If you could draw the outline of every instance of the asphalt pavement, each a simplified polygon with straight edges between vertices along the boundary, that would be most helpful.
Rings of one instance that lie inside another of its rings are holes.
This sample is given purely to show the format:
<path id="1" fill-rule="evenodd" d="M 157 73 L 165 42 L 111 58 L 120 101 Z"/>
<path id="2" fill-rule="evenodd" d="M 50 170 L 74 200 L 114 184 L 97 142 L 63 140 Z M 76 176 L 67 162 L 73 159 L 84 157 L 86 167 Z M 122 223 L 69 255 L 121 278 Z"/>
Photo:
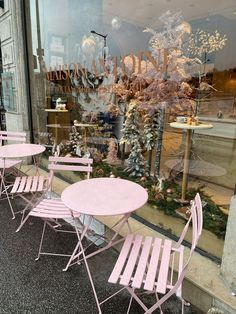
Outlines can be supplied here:
<path id="1" fill-rule="evenodd" d="M 66 272 L 61 271 L 67 262 L 67 258 L 63 257 L 47 256 L 41 256 L 39 260 L 35 261 L 37 255 L 43 223 L 41 219 L 31 218 L 28 221 L 18 233 L 15 232 L 20 223 L 21 215 L 17 215 L 15 220 L 12 220 L 9 206 L 6 200 L 0 200 L 0 313 L 15 314 L 21 313 L 28 314 L 32 313 L 43 314 L 49 314 L 53 313 L 68 314 L 76 313 L 83 314 L 96 314 L 98 312 L 86 270 L 84 265 L 76 265 L 72 267 Z M 113 248 L 94 257 L 89 260 L 89 264 L 93 277 L 99 300 L 104 299 L 119 289 L 119 286 L 108 283 L 108 279 L 117 257 L 117 253 Z M 45 237 L 45 249 L 60 253 L 71 253 L 76 242 L 76 236 L 69 234 L 56 233 L 48 228 Z M 109 301 L 102 305 L 102 310 L 103 314 L 126 314 L 129 301 L 129 294 L 124 291 Z M 181 303 L 175 296 L 162 307 L 164 314 L 176 314 L 181 313 Z M 15 211 L 22 209 L 25 203 L 19 198 L 12 200 Z M 144 312 L 137 303 L 133 301 L 130 314 L 137 314 Z M 185 314 L 199 314 L 202 313 L 192 306 L 186 307 Z M 153 296 L 144 297 L 151 307 L 153 301 Z M 159 309 L 154 312 L 159 314 Z M 92 251 L 95 246 L 91 246 Z"/>

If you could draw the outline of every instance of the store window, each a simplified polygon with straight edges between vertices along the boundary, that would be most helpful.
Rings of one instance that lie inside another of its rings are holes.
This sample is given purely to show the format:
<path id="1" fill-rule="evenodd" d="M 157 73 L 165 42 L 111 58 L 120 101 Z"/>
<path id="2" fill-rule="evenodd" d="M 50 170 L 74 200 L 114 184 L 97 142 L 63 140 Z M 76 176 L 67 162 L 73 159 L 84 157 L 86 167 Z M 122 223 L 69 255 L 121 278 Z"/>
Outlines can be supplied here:
<path id="1" fill-rule="evenodd" d="M 178 235 L 188 214 L 188 202 L 197 191 L 201 192 L 204 209 L 204 237 L 200 247 L 216 256 L 221 257 L 226 226 L 229 202 L 234 190 L 236 173 L 235 161 L 236 115 L 236 63 L 235 48 L 236 6 L 229 0 L 217 4 L 212 0 L 207 2 L 191 1 L 134 1 L 92 0 L 88 1 L 68 0 L 30 0 L 31 38 L 29 57 L 33 74 L 31 82 L 35 141 L 45 144 L 48 155 L 56 153 L 63 156 L 90 156 L 95 160 L 93 176 L 117 176 L 135 180 L 149 190 L 149 204 L 136 212 L 138 218 L 152 225 Z M 71 176 L 72 181 L 78 179 Z"/>

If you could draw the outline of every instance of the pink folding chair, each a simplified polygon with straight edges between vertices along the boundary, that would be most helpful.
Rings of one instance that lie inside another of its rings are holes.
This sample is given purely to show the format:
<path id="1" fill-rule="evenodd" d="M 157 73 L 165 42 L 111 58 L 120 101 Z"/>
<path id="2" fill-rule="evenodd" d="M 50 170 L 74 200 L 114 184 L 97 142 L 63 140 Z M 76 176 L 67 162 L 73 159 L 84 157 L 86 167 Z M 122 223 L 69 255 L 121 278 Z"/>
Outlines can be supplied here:
<path id="1" fill-rule="evenodd" d="M 8 200 L 9 206 L 14 220 L 15 216 L 9 197 L 8 192 L 8 186 L 6 186 L 6 172 L 9 172 L 9 169 L 12 170 L 11 173 L 15 174 L 14 171 L 16 166 L 20 164 L 23 160 L 15 159 L 4 159 L 0 158 L 0 174 L 1 180 L 0 195 L 5 194 Z M 26 142 L 26 134 L 27 133 L 23 132 L 22 132 L 0 131 L 0 146 L 1 146 L 7 142 L 8 145 L 10 141 L 11 142 L 24 143 Z"/>
<path id="2" fill-rule="evenodd" d="M 25 214 L 29 208 L 33 206 L 38 197 L 40 197 L 42 193 L 46 192 L 48 190 L 49 178 L 48 176 L 38 175 L 34 175 L 36 176 L 17 176 L 14 181 L 9 191 L 9 195 L 12 197 L 21 197 L 26 203 L 26 205 L 24 209 L 20 211 L 22 213 L 21 222 L 22 223 L 24 219 L 25 215 Z M 19 213 L 13 210 L 12 212 L 13 216 L 13 220 L 15 218 L 15 214 Z"/>
<path id="3" fill-rule="evenodd" d="M 39 248 L 37 260 L 39 259 L 41 255 L 66 256 L 71 257 L 71 255 L 65 254 L 60 254 L 48 252 L 43 252 L 42 249 L 46 226 L 47 225 L 56 232 L 68 232 L 59 228 L 63 226 L 59 221 L 59 219 L 65 220 L 66 219 L 71 218 L 75 219 L 80 217 L 80 214 L 77 212 L 72 212 L 72 210 L 66 207 L 60 198 L 56 198 L 52 196 L 52 187 L 54 175 L 56 171 L 65 171 L 86 172 L 88 180 L 92 171 L 92 166 L 93 160 L 89 158 L 56 157 L 49 157 L 49 161 L 48 168 L 50 170 L 49 175 L 48 185 L 47 192 L 47 198 L 44 194 L 32 208 L 29 212 L 16 231 L 17 232 L 19 231 L 28 219 L 30 217 L 37 217 L 41 218 L 44 222 L 40 243 Z M 74 222 L 73 226 L 75 230 L 72 232 L 78 233 L 78 227 L 76 223 Z M 78 225 L 82 226 L 79 221 Z"/>
<path id="4" fill-rule="evenodd" d="M 186 303 L 182 297 L 182 283 L 186 273 L 188 265 L 202 231 L 202 225 L 203 221 L 201 200 L 198 193 L 195 198 L 191 203 L 191 214 L 183 230 L 178 242 L 174 242 L 169 239 L 164 239 L 148 236 L 144 237 L 140 235 L 128 234 L 122 248 L 117 261 L 108 281 L 115 284 L 118 283 L 123 286 L 123 288 L 99 304 L 102 304 L 124 289 L 130 293 L 131 297 L 129 304 L 127 313 L 129 313 L 131 305 L 133 299 L 135 299 L 143 309 L 145 313 L 153 313 L 158 307 L 162 313 L 161 305 L 175 293 L 182 301 L 182 313 L 184 313 L 184 306 Z M 192 221 L 192 242 L 189 257 L 184 264 L 184 247 L 182 243 L 190 224 Z M 135 290 L 141 290 L 145 292 L 155 294 L 156 300 L 152 307 L 148 308 L 137 294 Z M 174 265 L 177 265 L 177 276 L 174 276 Z"/>
<path id="5" fill-rule="evenodd" d="M 26 133 L 24 132 L 20 132 L 4 131 L 0 131 L 0 146 L 1 146 L 7 142 L 8 145 L 10 143 L 8 142 L 26 143 Z M 22 160 L 14 159 L 5 159 L 3 162 L 3 159 L 0 159 L 0 168 L 4 169 L 2 168 L 8 169 L 14 167 L 20 163 L 21 161 Z"/>

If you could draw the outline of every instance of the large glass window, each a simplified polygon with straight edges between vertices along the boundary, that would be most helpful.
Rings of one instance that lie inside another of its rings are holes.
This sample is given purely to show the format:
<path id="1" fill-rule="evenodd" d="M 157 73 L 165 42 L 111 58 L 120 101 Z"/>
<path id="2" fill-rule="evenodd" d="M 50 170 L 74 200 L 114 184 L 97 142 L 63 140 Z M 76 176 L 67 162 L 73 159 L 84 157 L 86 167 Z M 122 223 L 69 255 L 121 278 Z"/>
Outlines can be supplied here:
<path id="1" fill-rule="evenodd" d="M 32 38 L 29 58 L 33 75 L 31 82 L 33 110 L 34 134 L 35 140 L 46 145 L 47 155 L 54 154 L 77 156 L 90 156 L 95 160 L 93 176 L 113 176 L 124 177 L 144 185 L 149 190 L 149 204 L 135 213 L 139 219 L 177 235 L 182 229 L 182 220 L 188 216 L 188 202 L 197 190 L 201 192 L 204 208 L 204 235 L 200 247 L 221 258 L 229 204 L 235 186 L 236 168 L 235 164 L 236 112 L 235 94 L 236 90 L 236 57 L 235 52 L 236 32 L 236 6 L 233 0 L 227 0 L 221 3 L 213 1 L 164 1 L 64 0 L 30 0 L 30 20 Z M 77 180 L 72 174 L 70 179 Z"/>

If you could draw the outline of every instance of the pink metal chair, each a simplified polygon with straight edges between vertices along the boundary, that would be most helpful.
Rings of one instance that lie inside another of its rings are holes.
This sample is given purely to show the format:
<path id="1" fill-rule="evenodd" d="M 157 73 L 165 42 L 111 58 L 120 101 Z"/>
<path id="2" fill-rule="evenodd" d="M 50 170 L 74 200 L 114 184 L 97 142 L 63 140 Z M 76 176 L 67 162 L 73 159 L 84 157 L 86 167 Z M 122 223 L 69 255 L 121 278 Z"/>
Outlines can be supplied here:
<path id="1" fill-rule="evenodd" d="M 18 132 L 4 131 L 0 131 L 0 146 L 2 146 L 6 141 L 9 145 L 9 142 L 26 143 L 26 133 L 24 132 Z M 2 168 L 8 169 L 14 167 L 20 163 L 21 161 L 22 160 L 14 159 L 5 159 L 3 162 L 3 159 L 0 159 L 0 168 L 4 169 Z"/>
<path id="2" fill-rule="evenodd" d="M 6 194 L 11 212 L 14 220 L 15 216 L 9 197 L 7 189 L 9 189 L 8 188 L 5 183 L 6 179 L 6 170 L 8 173 L 11 169 L 11 173 L 15 174 L 14 171 L 16 166 L 20 164 L 22 161 L 18 159 L 4 159 L 0 158 L 1 184 L 0 191 L 1 195 Z M 8 145 L 10 143 L 8 142 L 26 143 L 26 134 L 27 133 L 23 132 L 22 132 L 0 131 L 0 146 L 1 146 L 7 142 Z"/>
<path id="3" fill-rule="evenodd" d="M 33 176 L 17 176 L 14 181 L 12 185 L 11 189 L 8 194 L 12 196 L 10 197 L 20 197 L 26 202 L 26 206 L 23 210 L 19 211 L 22 213 L 21 223 L 23 222 L 25 214 L 30 207 L 34 205 L 35 201 L 40 195 L 48 190 L 49 178 L 42 175 L 37 175 Z M 13 220 L 15 218 L 15 214 L 19 213 L 17 212 L 12 211 L 13 216 Z"/>
<path id="4" fill-rule="evenodd" d="M 191 215 L 188 220 L 177 243 L 167 239 L 156 238 L 149 236 L 144 237 L 140 235 L 128 234 L 122 248 L 117 261 L 108 281 L 115 284 L 118 283 L 124 286 L 121 290 L 126 289 L 131 295 L 127 313 L 129 313 L 133 298 L 138 302 L 143 309 L 145 313 L 152 313 L 159 307 L 162 314 L 161 305 L 175 293 L 182 301 L 182 313 L 184 313 L 184 308 L 185 302 L 182 296 L 182 283 L 186 273 L 188 265 L 202 231 L 202 207 L 200 197 L 198 193 L 191 204 Z M 184 247 L 182 243 L 188 229 L 191 221 L 192 223 L 192 242 L 189 257 L 184 264 Z M 140 289 L 148 293 L 154 293 L 156 298 L 155 304 L 149 308 L 145 305 L 135 291 Z M 177 265 L 177 276 L 174 276 L 174 265 Z M 100 303 L 101 304 L 105 302 L 119 292 L 119 291 Z M 158 294 L 161 295 L 160 299 Z"/>
<path id="5" fill-rule="evenodd" d="M 41 218 L 44 222 L 38 254 L 37 261 L 41 255 L 67 256 L 71 257 L 71 255 L 65 254 L 60 254 L 47 252 L 43 252 L 42 249 L 46 225 L 47 225 L 55 231 L 58 232 L 60 231 L 65 232 L 69 231 L 59 230 L 62 225 L 59 221 L 59 219 L 64 220 L 68 218 L 79 218 L 80 214 L 77 212 L 72 212 L 72 210 L 66 207 L 60 198 L 52 198 L 52 187 L 54 175 L 55 171 L 68 171 L 83 172 L 87 173 L 87 178 L 88 180 L 92 171 L 92 166 L 93 160 L 88 158 L 57 157 L 49 157 L 49 162 L 48 169 L 50 170 L 49 175 L 47 191 L 47 198 L 44 194 L 39 200 L 32 208 L 28 214 L 22 222 L 16 232 L 18 232 L 22 227 L 28 219 L 30 217 L 37 217 Z M 74 223 L 73 226 L 75 230 L 72 232 L 78 233 L 78 227 L 76 223 Z M 79 222 L 78 225 L 82 225 Z"/>

